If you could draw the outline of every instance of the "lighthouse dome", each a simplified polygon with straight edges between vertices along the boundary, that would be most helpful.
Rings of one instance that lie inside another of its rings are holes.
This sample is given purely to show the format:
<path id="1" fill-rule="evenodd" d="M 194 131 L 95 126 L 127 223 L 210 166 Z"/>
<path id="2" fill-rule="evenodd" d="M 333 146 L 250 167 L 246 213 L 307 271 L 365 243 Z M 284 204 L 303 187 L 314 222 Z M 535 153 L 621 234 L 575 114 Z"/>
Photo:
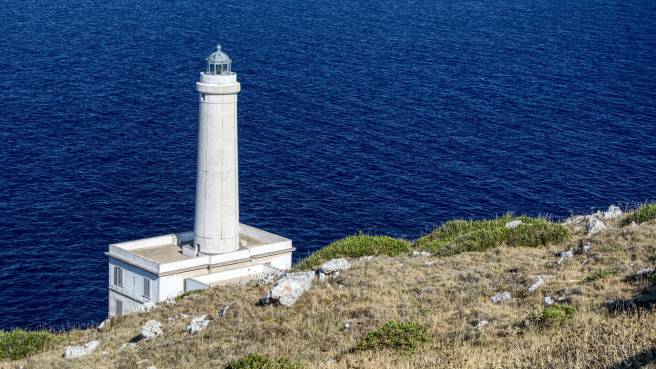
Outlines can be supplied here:
<path id="1" fill-rule="evenodd" d="M 231 60 L 228 55 L 221 50 L 221 46 L 220 43 L 217 47 L 215 52 L 208 56 L 207 61 L 207 74 L 216 75 L 228 75 L 233 74 L 231 70 Z"/>

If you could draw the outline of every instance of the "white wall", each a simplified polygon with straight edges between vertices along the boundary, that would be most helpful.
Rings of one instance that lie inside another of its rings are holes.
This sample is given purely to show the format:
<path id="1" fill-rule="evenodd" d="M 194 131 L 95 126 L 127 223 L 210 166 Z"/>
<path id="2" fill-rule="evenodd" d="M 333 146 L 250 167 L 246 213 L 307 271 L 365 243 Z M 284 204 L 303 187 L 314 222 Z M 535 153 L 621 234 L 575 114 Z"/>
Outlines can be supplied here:
<path id="1" fill-rule="evenodd" d="M 109 267 L 108 279 L 109 287 L 109 316 L 113 316 L 115 309 L 115 300 L 120 298 L 123 302 L 124 310 L 125 314 L 132 312 L 139 306 L 148 301 L 155 303 L 159 302 L 159 281 L 157 275 L 121 261 L 110 257 L 108 265 Z M 121 267 L 123 276 L 123 284 L 120 286 L 114 284 L 114 266 Z M 144 298 L 144 278 L 150 279 L 150 299 Z"/>

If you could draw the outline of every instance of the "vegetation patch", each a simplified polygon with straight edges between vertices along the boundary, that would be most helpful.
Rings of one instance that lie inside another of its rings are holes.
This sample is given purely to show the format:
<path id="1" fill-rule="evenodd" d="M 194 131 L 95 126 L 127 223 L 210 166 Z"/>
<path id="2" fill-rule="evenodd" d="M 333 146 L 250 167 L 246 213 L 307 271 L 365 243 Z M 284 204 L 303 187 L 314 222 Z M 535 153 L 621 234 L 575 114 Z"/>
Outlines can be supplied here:
<path id="1" fill-rule="evenodd" d="M 185 292 L 175 297 L 175 301 L 178 302 L 190 296 L 196 295 L 201 293 L 204 290 L 200 289 L 196 289 L 198 290 L 193 290 Z"/>
<path id="2" fill-rule="evenodd" d="M 11 331 L 0 331 L 0 360 L 4 360 L 8 359 L 15 360 L 23 358 L 46 349 L 50 348 L 53 343 L 56 342 L 58 337 L 54 334 L 46 331 L 27 331 L 20 329 L 15 329 Z"/>
<path id="3" fill-rule="evenodd" d="M 576 309 L 572 306 L 568 304 L 554 304 L 547 307 L 542 311 L 529 317 L 529 323 L 536 326 L 545 327 L 561 325 L 572 319 L 576 313 Z"/>
<path id="4" fill-rule="evenodd" d="M 224 369 L 301 369 L 306 367 L 300 363 L 284 358 L 272 358 L 268 356 L 257 354 L 249 354 L 241 358 L 231 362 Z"/>
<path id="5" fill-rule="evenodd" d="M 650 204 L 646 204 L 642 206 L 635 211 L 627 215 L 621 222 L 621 226 L 626 226 L 631 224 L 634 222 L 637 224 L 643 223 L 651 220 L 656 219 L 656 203 L 652 203 Z"/>
<path id="6" fill-rule="evenodd" d="M 396 256 L 410 251 L 411 245 L 409 241 L 386 236 L 375 236 L 360 234 L 350 236 L 336 241 L 315 252 L 298 264 L 296 269 L 308 269 L 318 267 L 324 262 L 334 258 L 347 257 L 354 258 L 371 255 L 375 256 L 379 255 Z"/>
<path id="7" fill-rule="evenodd" d="M 618 273 L 617 272 L 613 270 L 607 269 L 603 269 L 592 273 L 584 279 L 584 283 L 589 283 L 609 277 L 614 275 Z"/>
<path id="8" fill-rule="evenodd" d="M 427 235 L 417 240 L 415 247 L 441 256 L 445 256 L 474 251 L 483 251 L 503 245 L 514 247 L 537 247 L 564 241 L 570 236 L 568 230 L 562 225 L 551 222 L 547 219 L 524 216 L 516 217 L 507 215 L 491 220 L 454 220 L 447 222 Z M 506 224 L 517 219 L 522 222 L 513 228 L 506 228 Z"/>
<path id="9" fill-rule="evenodd" d="M 426 328 L 413 322 L 402 322 L 388 321 L 379 329 L 371 332 L 357 342 L 355 347 L 355 351 L 361 351 L 368 350 L 379 351 L 385 349 L 391 349 L 410 353 L 415 352 L 419 345 L 428 341 L 428 336 Z"/>

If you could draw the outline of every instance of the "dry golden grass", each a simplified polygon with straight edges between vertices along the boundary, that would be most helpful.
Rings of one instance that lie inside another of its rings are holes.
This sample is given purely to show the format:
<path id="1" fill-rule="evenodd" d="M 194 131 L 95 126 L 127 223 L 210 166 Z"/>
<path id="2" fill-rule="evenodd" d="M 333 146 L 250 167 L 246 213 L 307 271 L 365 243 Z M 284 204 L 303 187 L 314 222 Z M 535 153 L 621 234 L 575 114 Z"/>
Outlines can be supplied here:
<path id="1" fill-rule="evenodd" d="M 647 310 L 610 314 L 603 304 L 607 299 L 630 299 L 649 290 L 646 280 L 637 284 L 626 282 L 623 277 L 642 268 L 653 266 L 656 255 L 656 221 L 619 228 L 619 218 L 607 232 L 588 238 L 583 234 L 584 224 L 568 224 L 572 237 L 566 243 L 539 248 L 500 248 L 445 257 L 379 256 L 369 261 L 355 260 L 352 268 L 330 283 L 316 284 L 291 308 L 255 305 L 268 288 L 255 286 L 214 288 L 186 298 L 173 307 L 163 306 L 152 312 L 115 319 L 108 331 L 78 330 L 65 333 L 56 348 L 19 361 L 0 363 L 1 368 L 160 368 L 222 368 L 230 361 L 252 352 L 304 362 L 308 368 L 350 368 L 373 369 L 404 368 L 637 368 L 639 363 L 654 360 L 656 344 L 656 312 Z M 427 328 L 429 340 L 413 353 L 390 351 L 352 351 L 357 340 L 390 320 L 415 322 Z M 576 292 L 567 294 L 577 311 L 571 322 L 550 327 L 527 327 L 522 324 L 532 312 L 542 310 L 544 295 L 558 296 L 562 289 Z M 118 348 L 137 334 L 148 319 L 156 319 L 163 323 L 164 337 L 137 343 L 136 348 L 118 352 Z M 84 343 L 97 338 L 102 344 L 91 356 L 75 360 L 62 359 L 64 345 Z M 554 253 L 570 247 L 575 248 L 583 238 L 594 246 L 587 254 L 579 254 L 560 266 Z M 216 317 L 207 329 L 192 337 L 185 332 L 192 316 L 209 313 Z M 513 291 L 513 300 L 495 306 L 489 297 L 502 290 Z M 532 295 L 526 292 L 537 274 L 545 276 L 547 283 Z M 584 280 L 594 272 L 611 268 L 617 273 L 589 282 Z M 232 304 L 226 317 L 218 317 L 217 313 L 226 304 Z M 190 314 L 189 318 L 173 320 L 168 319 L 180 313 Z M 489 325 L 477 327 L 479 320 L 489 320 Z M 346 321 L 351 323 L 351 330 L 343 329 Z"/>

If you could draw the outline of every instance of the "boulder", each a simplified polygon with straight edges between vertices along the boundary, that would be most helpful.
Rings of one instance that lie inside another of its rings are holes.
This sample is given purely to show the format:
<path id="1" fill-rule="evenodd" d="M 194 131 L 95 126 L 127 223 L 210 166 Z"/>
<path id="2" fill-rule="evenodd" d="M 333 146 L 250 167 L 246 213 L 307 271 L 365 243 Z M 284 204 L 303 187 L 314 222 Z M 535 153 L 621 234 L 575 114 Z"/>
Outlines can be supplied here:
<path id="1" fill-rule="evenodd" d="M 83 346 L 66 346 L 64 354 L 64 358 L 71 359 L 82 357 L 87 355 L 91 353 L 99 346 L 100 342 L 96 340 L 94 340 L 87 343 Z"/>
<path id="2" fill-rule="evenodd" d="M 330 274 L 348 269 L 352 266 L 345 258 L 337 258 L 324 262 L 319 269 L 322 273 L 326 274 Z"/>
<path id="3" fill-rule="evenodd" d="M 142 328 L 140 332 L 140 337 L 143 339 L 149 339 L 154 338 L 163 334 L 160 322 L 153 320 L 148 320 Z"/>
<path id="4" fill-rule="evenodd" d="M 545 296 L 543 300 L 544 307 L 545 306 L 549 306 L 554 304 L 557 302 L 550 296 Z"/>
<path id="5" fill-rule="evenodd" d="M 508 221 L 505 225 L 505 228 L 509 229 L 513 229 L 522 224 L 523 222 L 520 220 L 514 220 L 509 222 Z"/>
<path id="6" fill-rule="evenodd" d="M 546 282 L 542 276 L 538 276 L 533 284 L 529 287 L 528 292 L 532 294 L 533 293 Z"/>
<path id="7" fill-rule="evenodd" d="M 171 296 L 164 300 L 164 303 L 169 306 L 175 306 L 176 304 L 176 300 L 175 296 Z"/>
<path id="8" fill-rule="evenodd" d="M 622 215 L 623 213 L 621 209 L 617 206 L 613 205 L 610 205 L 607 211 L 603 213 L 603 218 L 606 219 L 613 219 L 618 217 Z"/>
<path id="9" fill-rule="evenodd" d="M 259 286 L 267 285 L 275 283 L 280 278 L 285 275 L 285 272 L 284 272 L 280 270 L 274 270 L 276 271 L 271 271 L 258 276 L 256 283 Z"/>
<path id="10" fill-rule="evenodd" d="M 496 293 L 493 297 L 492 295 L 491 300 L 494 304 L 499 304 L 499 303 L 512 299 L 512 296 L 510 292 L 506 291 Z"/>
<path id="11" fill-rule="evenodd" d="M 277 303 L 284 306 L 290 306 L 294 304 L 301 295 L 311 287 L 314 276 L 314 272 L 299 272 L 295 273 L 286 273 L 260 301 L 260 303 L 264 305 L 272 303 Z"/>
<path id="12" fill-rule="evenodd" d="M 187 332 L 190 334 L 194 334 L 199 332 L 206 328 L 209 325 L 210 321 L 208 315 L 203 315 L 192 319 L 191 323 L 187 326 Z"/>
<path id="13" fill-rule="evenodd" d="M 607 229 L 607 227 L 602 221 L 595 217 L 589 217 L 587 223 L 586 227 L 587 229 L 587 235 L 589 236 L 597 234 Z"/>
<path id="14" fill-rule="evenodd" d="M 570 250 L 566 251 L 564 251 L 560 253 L 560 258 L 557 263 L 560 264 L 573 257 L 573 252 Z"/>

